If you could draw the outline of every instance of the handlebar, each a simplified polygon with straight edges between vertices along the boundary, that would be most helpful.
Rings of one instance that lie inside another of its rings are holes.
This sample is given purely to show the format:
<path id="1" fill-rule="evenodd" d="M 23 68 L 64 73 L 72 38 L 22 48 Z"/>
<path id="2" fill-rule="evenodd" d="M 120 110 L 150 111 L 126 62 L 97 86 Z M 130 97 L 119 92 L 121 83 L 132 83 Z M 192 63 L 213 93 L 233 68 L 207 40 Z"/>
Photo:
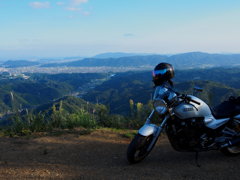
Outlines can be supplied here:
<path id="1" fill-rule="evenodd" d="M 190 98 L 189 101 L 190 101 L 198 105 L 201 105 L 201 103 L 199 103 L 199 102 L 194 100 Z"/>
<path id="2" fill-rule="evenodd" d="M 192 98 L 184 94 L 180 95 L 180 97 L 181 98 L 190 102 L 192 102 L 198 105 L 201 105 L 201 103 L 192 99 Z"/>

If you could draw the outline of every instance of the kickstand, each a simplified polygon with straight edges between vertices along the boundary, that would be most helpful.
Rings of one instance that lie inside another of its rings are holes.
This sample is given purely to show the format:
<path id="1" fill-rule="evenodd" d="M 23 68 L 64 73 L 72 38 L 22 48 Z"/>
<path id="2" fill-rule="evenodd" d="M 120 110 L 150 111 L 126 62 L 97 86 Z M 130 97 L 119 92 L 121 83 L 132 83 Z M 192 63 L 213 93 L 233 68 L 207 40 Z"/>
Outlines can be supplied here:
<path id="1" fill-rule="evenodd" d="M 198 162 L 199 153 L 200 152 L 196 151 L 195 158 L 195 162 L 198 168 L 199 167 L 200 169 L 201 166 Z"/>

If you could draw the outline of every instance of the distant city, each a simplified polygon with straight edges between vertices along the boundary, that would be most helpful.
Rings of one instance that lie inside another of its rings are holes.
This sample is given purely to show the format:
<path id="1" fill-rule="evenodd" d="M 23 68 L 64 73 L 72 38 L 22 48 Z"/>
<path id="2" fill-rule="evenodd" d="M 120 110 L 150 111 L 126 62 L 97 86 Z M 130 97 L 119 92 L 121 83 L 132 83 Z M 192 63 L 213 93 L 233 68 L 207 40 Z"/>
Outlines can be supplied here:
<path id="1" fill-rule="evenodd" d="M 27 73 L 45 73 L 49 74 L 70 73 L 113 73 L 117 72 L 138 71 L 148 71 L 152 69 L 155 65 L 161 62 L 167 62 L 173 64 L 176 69 L 191 69 L 198 68 L 202 69 L 216 67 L 240 67 L 240 54 L 212 54 L 200 52 L 191 52 L 187 53 L 172 55 L 142 54 L 132 53 L 108 53 L 100 54 L 90 58 L 74 57 L 65 58 L 53 59 L 25 60 L 8 60 L 0 62 L 0 72 L 3 78 L 22 78 L 27 79 L 28 77 Z"/>

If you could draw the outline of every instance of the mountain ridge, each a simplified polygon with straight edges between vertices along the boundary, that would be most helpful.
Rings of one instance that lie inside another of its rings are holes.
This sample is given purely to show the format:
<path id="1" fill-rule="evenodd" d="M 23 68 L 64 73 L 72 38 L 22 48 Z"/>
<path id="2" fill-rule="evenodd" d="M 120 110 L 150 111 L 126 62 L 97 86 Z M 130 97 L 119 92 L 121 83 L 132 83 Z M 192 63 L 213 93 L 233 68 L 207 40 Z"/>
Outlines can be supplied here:
<path id="1" fill-rule="evenodd" d="M 102 59 L 94 58 L 86 58 L 82 60 L 75 61 L 64 63 L 52 63 L 41 65 L 41 67 L 98 67 L 129 67 L 150 66 L 152 67 L 161 62 L 165 62 L 173 64 L 175 68 L 180 69 L 204 68 L 215 67 L 225 67 L 240 66 L 240 54 L 212 54 L 200 52 L 189 52 L 191 53 L 186 53 L 173 55 L 169 56 L 165 55 L 149 55 L 135 56 L 115 58 L 100 58 Z"/>

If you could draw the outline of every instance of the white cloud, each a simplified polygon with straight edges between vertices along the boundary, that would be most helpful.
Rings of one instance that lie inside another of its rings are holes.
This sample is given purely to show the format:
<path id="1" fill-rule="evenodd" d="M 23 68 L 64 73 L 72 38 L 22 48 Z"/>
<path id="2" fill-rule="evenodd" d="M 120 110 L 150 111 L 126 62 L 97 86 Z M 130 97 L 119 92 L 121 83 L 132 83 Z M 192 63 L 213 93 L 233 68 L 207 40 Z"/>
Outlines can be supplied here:
<path id="1" fill-rule="evenodd" d="M 71 0 L 71 3 L 76 6 L 81 5 L 79 4 L 87 3 L 89 1 L 87 0 Z"/>
<path id="2" fill-rule="evenodd" d="M 81 8 L 81 5 L 88 2 L 88 0 L 70 0 L 70 4 L 69 5 L 66 9 L 66 10 L 71 11 L 79 12 L 83 15 L 85 16 L 89 16 L 90 14 L 90 12 L 86 11 Z"/>
<path id="3" fill-rule="evenodd" d="M 81 11 L 81 8 L 75 7 L 69 7 L 65 9 L 68 9 L 66 10 L 73 11 Z"/>
<path id="4" fill-rule="evenodd" d="M 49 8 L 50 7 L 50 3 L 48 2 L 31 2 L 29 5 L 33 8 L 39 9 L 42 8 Z"/>
<path id="5" fill-rule="evenodd" d="M 69 8 L 68 6 L 67 10 L 72 11 L 77 11 L 75 10 L 79 11 L 80 8 L 79 8 L 81 4 L 86 3 L 89 1 L 87 0 L 71 0 L 70 3 Z"/>

